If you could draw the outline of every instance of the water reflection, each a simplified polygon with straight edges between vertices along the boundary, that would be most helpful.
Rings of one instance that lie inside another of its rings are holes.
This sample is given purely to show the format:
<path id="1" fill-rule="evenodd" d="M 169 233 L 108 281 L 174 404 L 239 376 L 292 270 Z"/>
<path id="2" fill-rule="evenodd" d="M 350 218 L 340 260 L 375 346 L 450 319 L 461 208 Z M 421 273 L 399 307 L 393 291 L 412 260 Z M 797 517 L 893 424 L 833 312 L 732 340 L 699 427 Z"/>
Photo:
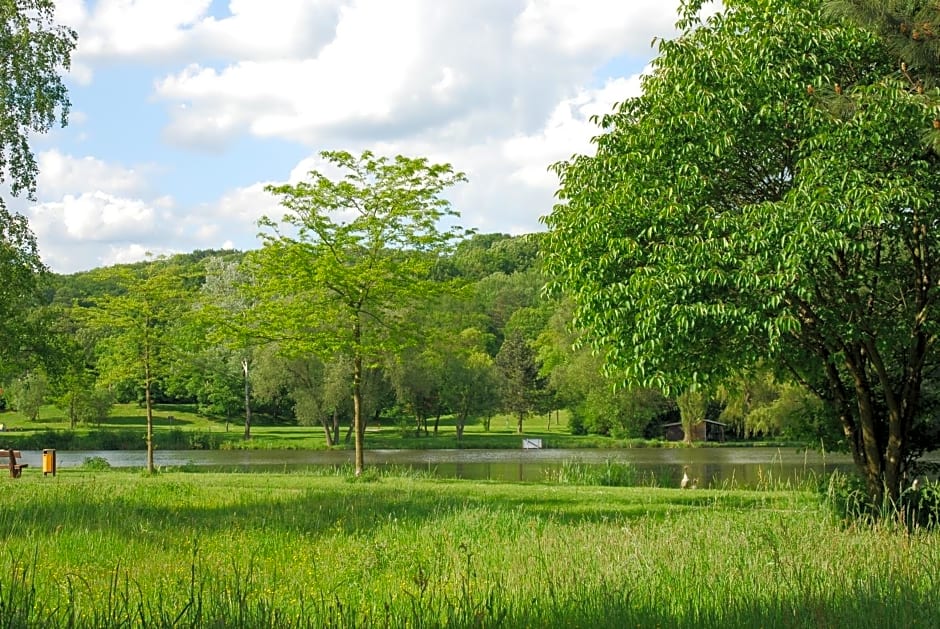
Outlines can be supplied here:
<path id="1" fill-rule="evenodd" d="M 848 455 L 823 453 L 786 448 L 702 448 L 594 450 L 580 449 L 507 450 L 375 450 L 366 452 L 366 465 L 406 467 L 444 478 L 528 482 L 540 482 L 573 464 L 594 465 L 627 464 L 633 468 L 641 483 L 662 486 L 678 486 L 683 466 L 688 465 L 690 477 L 697 479 L 699 487 L 731 486 L 740 488 L 777 486 L 781 483 L 799 484 L 808 479 L 820 478 L 837 469 L 851 472 L 853 466 Z M 155 465 L 165 467 L 194 466 L 201 469 L 249 471 L 294 471 L 323 466 L 351 466 L 354 454 L 349 451 L 250 450 L 242 451 L 181 451 L 159 450 L 155 454 Z M 56 453 L 59 468 L 78 468 L 88 457 L 102 457 L 113 467 L 144 467 L 145 451 L 64 451 Z M 32 467 L 41 467 L 41 451 L 23 452 L 25 461 Z"/>

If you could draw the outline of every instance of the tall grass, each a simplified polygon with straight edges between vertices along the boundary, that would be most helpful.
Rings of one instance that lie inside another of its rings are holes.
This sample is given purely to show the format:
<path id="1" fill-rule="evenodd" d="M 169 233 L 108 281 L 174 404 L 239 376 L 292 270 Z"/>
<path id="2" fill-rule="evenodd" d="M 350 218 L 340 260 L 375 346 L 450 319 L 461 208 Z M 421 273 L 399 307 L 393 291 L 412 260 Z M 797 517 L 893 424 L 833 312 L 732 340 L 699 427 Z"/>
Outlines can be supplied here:
<path id="1" fill-rule="evenodd" d="M 940 588 L 940 537 L 918 529 L 910 533 L 876 527 L 844 527 L 826 518 L 809 492 L 699 490 L 451 481 L 375 476 L 368 482 L 351 482 L 340 475 L 164 473 L 152 478 L 131 472 L 70 470 L 52 479 L 37 475 L 1 482 L 0 539 L 0 627 L 464 627 L 707 626 L 818 627 L 940 626 L 940 609 L 934 600 Z"/>

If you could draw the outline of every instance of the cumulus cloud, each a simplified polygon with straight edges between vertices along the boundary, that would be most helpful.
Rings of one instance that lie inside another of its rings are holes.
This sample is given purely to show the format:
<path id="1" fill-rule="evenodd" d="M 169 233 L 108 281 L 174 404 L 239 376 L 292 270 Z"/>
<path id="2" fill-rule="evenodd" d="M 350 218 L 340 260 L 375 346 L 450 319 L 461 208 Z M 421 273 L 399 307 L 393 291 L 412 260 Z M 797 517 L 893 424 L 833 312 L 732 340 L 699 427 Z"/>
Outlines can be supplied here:
<path id="1" fill-rule="evenodd" d="M 80 35 L 75 59 L 82 63 L 90 63 L 102 60 L 137 58 L 153 59 L 175 55 L 188 47 L 188 32 L 205 17 L 212 0 L 97 0 L 91 9 L 86 2 L 68 0 L 57 5 L 57 18 L 63 23 L 75 28 Z"/>
<path id="2" fill-rule="evenodd" d="M 597 0 L 493 0 L 443 5 L 436 0 L 410 0 L 392 3 L 381 0 L 346 2 L 324 17 L 335 19 L 330 40 L 317 48 L 279 47 L 284 56 L 244 55 L 223 66 L 196 63 L 157 82 L 156 95 L 171 105 L 167 137 L 179 145 L 218 149 L 242 133 L 298 141 L 315 146 L 367 137 L 394 140 L 420 134 L 458 134 L 454 141 L 489 134 L 510 133 L 544 118 L 558 102 L 586 86 L 577 84 L 612 55 L 648 55 L 652 33 L 670 32 L 675 8 L 652 0 L 629 2 Z M 265 41 L 263 25 L 250 41 Z"/>
<path id="3" fill-rule="evenodd" d="M 274 7 L 266 0 L 231 0 L 223 17 L 210 15 L 212 0 L 99 0 L 93 3 L 83 0 L 59 0 L 56 4 L 56 20 L 75 29 L 80 35 L 71 70 L 71 77 L 81 84 L 91 83 L 95 65 L 141 61 L 153 63 L 181 62 L 196 57 L 226 60 L 239 59 L 273 59 L 314 53 L 331 38 L 339 10 L 343 2 L 339 0 L 279 0 Z"/>
<path id="4" fill-rule="evenodd" d="M 641 94 L 641 74 L 630 77 L 609 80 L 601 89 L 583 90 L 574 97 L 560 102 L 550 116 L 542 130 L 535 134 L 513 136 L 504 142 L 503 155 L 509 163 L 515 166 L 510 177 L 514 180 L 530 186 L 554 190 L 558 183 L 557 178 L 548 170 L 547 165 L 570 158 L 574 154 L 588 154 L 593 150 L 589 140 L 597 133 L 597 127 L 591 120 L 592 116 L 610 113 L 615 104 Z"/>
<path id="5" fill-rule="evenodd" d="M 133 168 L 126 168 L 119 165 L 109 164 L 92 156 L 77 157 L 52 149 L 41 153 L 36 157 L 40 172 L 37 182 L 37 192 L 40 198 L 57 198 L 67 194 L 79 194 L 84 190 L 92 189 L 118 194 L 136 193 L 146 189 L 148 185 L 145 172 L 153 167 Z"/>
<path id="6" fill-rule="evenodd" d="M 199 207 L 182 221 L 181 227 L 185 230 L 191 230 L 198 224 L 212 224 L 212 233 L 224 233 L 230 236 L 237 235 L 237 240 L 233 246 L 246 248 L 257 244 L 258 221 L 262 216 L 278 217 L 281 212 L 276 198 L 264 189 L 267 184 L 262 182 L 228 191 L 217 200 Z M 217 237 L 211 247 L 223 247 L 226 241 Z M 208 236 L 209 228 L 201 227 Z"/>
<path id="7" fill-rule="evenodd" d="M 79 196 L 67 195 L 60 201 L 53 201 L 39 204 L 31 208 L 31 223 L 37 234 L 47 242 L 60 242 L 76 241 L 109 242 L 119 239 L 129 239 L 148 236 L 153 231 L 157 217 L 154 208 L 142 200 L 117 197 L 103 192 L 89 192 Z"/>
<path id="8" fill-rule="evenodd" d="M 569 55 L 629 53 L 635 55 L 646 55 L 650 45 L 650 32 L 664 35 L 671 32 L 675 17 L 675 6 L 658 0 L 596 0 L 592 2 L 583 0 L 529 0 L 515 22 L 514 36 L 518 44 L 559 50 Z"/>
<path id="9" fill-rule="evenodd" d="M 280 218 L 280 210 L 276 198 L 264 190 L 264 182 L 230 190 L 215 201 L 194 206 L 179 206 L 171 197 L 141 198 L 116 195 L 99 191 L 77 195 L 67 194 L 58 200 L 39 203 L 27 209 L 31 225 L 41 244 L 44 261 L 58 272 L 72 272 L 100 266 L 143 260 L 149 254 L 158 255 L 186 252 L 198 249 L 250 249 L 260 247 L 258 221 L 263 215 Z"/>
<path id="10" fill-rule="evenodd" d="M 651 38 L 671 35 L 679 0 L 482 0 L 467 2 L 420 0 L 278 0 L 230 0 L 226 3 L 197 0 L 58 0 L 58 18 L 80 31 L 73 69 L 75 81 L 92 81 L 96 69 L 118 62 L 154 72 L 151 106 L 166 108 L 162 137 L 177 149 L 221 152 L 272 140 L 306 148 L 311 155 L 272 177 L 296 184 L 312 169 L 331 172 L 316 153 L 323 148 L 418 156 L 449 162 L 469 175 L 470 182 L 447 192 L 465 225 L 487 231 L 521 233 L 540 229 L 538 218 L 551 210 L 557 179 L 547 168 L 554 162 L 591 150 L 590 139 L 598 130 L 589 117 L 610 111 L 612 104 L 639 93 L 639 76 L 619 76 L 615 67 L 631 74 L 652 56 Z M 131 260 L 149 251 L 157 253 L 207 248 L 257 246 L 257 220 L 262 216 L 281 217 L 277 201 L 246 168 L 237 168 L 239 180 L 208 172 L 201 182 L 203 203 L 179 204 L 172 189 L 160 189 L 156 176 L 173 168 L 171 164 L 126 164 L 100 156 L 73 157 L 60 149 L 40 154 L 40 204 L 30 210 L 43 252 L 58 271 Z M 89 126 L 103 119 L 101 111 L 89 111 Z"/>

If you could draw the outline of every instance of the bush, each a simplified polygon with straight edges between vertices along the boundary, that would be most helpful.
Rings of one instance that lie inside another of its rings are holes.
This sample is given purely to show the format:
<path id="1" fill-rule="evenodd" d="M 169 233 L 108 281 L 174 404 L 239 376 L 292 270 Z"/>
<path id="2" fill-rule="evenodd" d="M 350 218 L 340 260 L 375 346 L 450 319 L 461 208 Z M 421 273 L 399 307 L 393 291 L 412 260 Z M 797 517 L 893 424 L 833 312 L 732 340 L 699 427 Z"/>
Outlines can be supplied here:
<path id="1" fill-rule="evenodd" d="M 157 448 L 172 450 L 219 450 L 226 438 L 224 433 L 220 433 L 186 430 L 178 428 L 174 428 L 168 431 L 154 433 L 154 440 Z"/>
<path id="2" fill-rule="evenodd" d="M 937 527 L 940 522 L 940 481 L 928 481 L 922 484 L 918 483 L 905 491 L 900 495 L 901 505 L 901 516 L 909 528 L 919 527 L 930 529 Z"/>
<path id="3" fill-rule="evenodd" d="M 582 436 L 587 434 L 587 429 L 585 425 L 584 418 L 573 408 L 569 418 L 569 429 L 572 435 L 577 435 Z"/>
<path id="4" fill-rule="evenodd" d="M 81 466 L 82 470 L 99 471 L 111 469 L 111 465 L 105 458 L 97 456 L 92 457 L 86 457 Z"/>
<path id="5" fill-rule="evenodd" d="M 856 475 L 849 475 L 836 471 L 820 485 L 821 498 L 824 505 L 834 517 L 844 522 L 871 521 L 875 518 L 877 511 L 870 499 L 863 479 Z"/>
<path id="6" fill-rule="evenodd" d="M 84 449 L 113 450 L 134 450 L 141 449 L 145 444 L 143 432 L 134 430 L 126 429 L 124 430 L 99 430 L 91 431 L 81 442 Z"/>
<path id="7" fill-rule="evenodd" d="M 855 522 L 872 523 L 890 516 L 909 529 L 920 528 L 932 529 L 940 523 L 940 481 L 928 481 L 922 484 L 918 482 L 901 493 L 898 504 L 874 505 L 868 493 L 864 479 L 856 475 L 848 475 L 835 471 L 821 487 L 823 503 L 835 517 L 846 523 Z"/>
<path id="8" fill-rule="evenodd" d="M 44 373 L 38 370 L 32 370 L 7 385 L 6 392 L 12 407 L 26 416 L 30 420 L 35 422 L 38 418 L 40 409 L 44 401 L 48 388 L 48 381 Z"/>
<path id="9" fill-rule="evenodd" d="M 635 467 L 628 463 L 614 463 L 608 460 L 603 464 L 587 464 L 578 462 L 564 461 L 559 469 L 546 471 L 546 479 L 550 482 L 568 485 L 577 485 L 623 487 L 638 486 L 640 478 Z"/>

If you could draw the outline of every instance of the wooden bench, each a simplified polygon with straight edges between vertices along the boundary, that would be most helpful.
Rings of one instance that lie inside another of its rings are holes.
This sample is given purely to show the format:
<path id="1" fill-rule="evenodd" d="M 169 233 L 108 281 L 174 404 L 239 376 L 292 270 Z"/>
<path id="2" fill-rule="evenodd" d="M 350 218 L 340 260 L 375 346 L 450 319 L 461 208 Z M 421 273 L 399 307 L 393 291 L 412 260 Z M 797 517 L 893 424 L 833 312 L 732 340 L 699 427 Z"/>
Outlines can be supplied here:
<path id="1" fill-rule="evenodd" d="M 0 466 L 2 466 L 4 460 L 7 460 L 11 478 L 16 478 L 21 477 L 22 469 L 28 467 L 28 464 L 17 462 L 17 457 L 21 457 L 21 452 L 13 450 L 0 450 Z"/>

